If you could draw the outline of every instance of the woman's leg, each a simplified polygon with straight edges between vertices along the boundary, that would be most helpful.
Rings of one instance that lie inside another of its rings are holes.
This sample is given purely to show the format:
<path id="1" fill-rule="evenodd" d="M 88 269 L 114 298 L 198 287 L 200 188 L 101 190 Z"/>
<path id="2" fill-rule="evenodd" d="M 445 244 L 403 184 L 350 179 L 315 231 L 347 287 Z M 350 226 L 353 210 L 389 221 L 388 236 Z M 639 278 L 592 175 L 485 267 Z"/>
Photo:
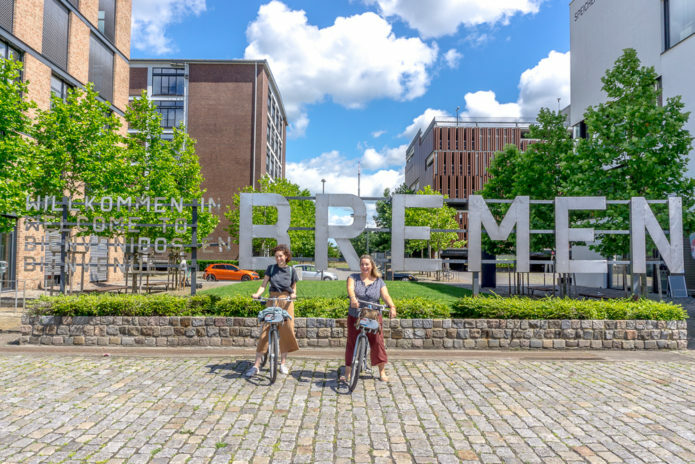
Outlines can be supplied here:
<path id="1" fill-rule="evenodd" d="M 293 319 L 286 320 L 278 329 L 280 346 L 279 346 L 281 354 L 281 364 L 285 364 L 288 353 L 296 351 L 299 349 L 295 334 L 294 323 L 294 306 L 293 302 L 281 302 L 280 306 L 284 308 Z M 283 293 L 272 294 L 271 296 L 285 297 L 289 297 L 290 293 Z"/>
<path id="2" fill-rule="evenodd" d="M 388 360 L 388 357 L 386 353 L 385 344 L 383 336 L 383 321 L 380 315 L 379 319 L 380 331 L 375 334 L 369 334 L 367 335 L 370 345 L 370 359 L 372 366 L 377 366 L 379 370 L 381 380 L 388 381 L 388 377 L 385 373 L 385 367 Z"/>

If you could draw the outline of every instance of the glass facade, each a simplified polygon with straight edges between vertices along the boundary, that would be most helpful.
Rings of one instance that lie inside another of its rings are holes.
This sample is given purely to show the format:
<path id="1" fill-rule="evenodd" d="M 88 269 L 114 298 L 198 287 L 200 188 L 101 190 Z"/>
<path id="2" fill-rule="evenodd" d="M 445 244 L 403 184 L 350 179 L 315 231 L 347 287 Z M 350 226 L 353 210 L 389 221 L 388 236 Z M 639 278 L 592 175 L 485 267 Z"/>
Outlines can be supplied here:
<path id="1" fill-rule="evenodd" d="M 665 31 L 665 48 L 668 49 L 695 33 L 695 1 L 691 0 L 664 0 L 664 7 Z"/>
<path id="2" fill-rule="evenodd" d="M 269 92 L 267 104 L 266 151 L 266 172 L 272 179 L 279 179 L 283 177 L 282 166 L 282 158 L 283 146 L 282 137 L 283 119 L 277 99 L 269 86 Z"/>
<path id="3" fill-rule="evenodd" d="M 171 128 L 178 127 L 183 123 L 184 111 L 184 104 L 183 100 L 155 100 L 154 102 L 157 107 L 158 112 L 161 114 L 161 127 L 166 128 Z"/>
<path id="4" fill-rule="evenodd" d="M 152 95 L 184 95 L 184 69 L 170 68 L 152 68 Z"/>
<path id="5" fill-rule="evenodd" d="M 2 288 L 14 288 L 15 283 L 14 283 L 16 272 L 16 265 L 15 260 L 16 252 L 15 248 L 16 244 L 16 227 L 11 233 L 0 233 L 0 272 L 4 267 L 5 271 L 0 277 L 2 280 Z"/>

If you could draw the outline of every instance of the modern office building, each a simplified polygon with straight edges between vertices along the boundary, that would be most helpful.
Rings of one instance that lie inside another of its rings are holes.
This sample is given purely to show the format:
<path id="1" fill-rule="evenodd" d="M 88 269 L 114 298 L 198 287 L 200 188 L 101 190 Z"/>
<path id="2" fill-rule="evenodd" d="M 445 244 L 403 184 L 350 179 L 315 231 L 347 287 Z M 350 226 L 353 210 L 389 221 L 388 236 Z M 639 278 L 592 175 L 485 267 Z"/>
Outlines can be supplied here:
<path id="1" fill-rule="evenodd" d="M 130 96 L 135 99 L 144 89 L 160 110 L 165 137 L 170 137 L 175 126 L 183 125 L 190 136 L 196 140 L 196 153 L 200 160 L 206 196 L 221 201 L 220 222 L 216 229 L 208 238 L 213 243 L 224 243 L 223 253 L 215 246 L 209 251 L 215 251 L 214 258 L 202 255 L 201 259 L 229 259 L 238 257 L 237 245 L 226 248 L 229 243 L 228 222 L 223 214 L 240 188 L 247 186 L 256 187 L 259 179 L 266 175 L 276 180 L 285 176 L 285 145 L 287 120 L 280 93 L 266 61 L 228 60 L 224 61 L 206 60 L 131 60 Z"/>
<path id="2" fill-rule="evenodd" d="M 88 82 L 93 82 L 96 89 L 105 100 L 111 102 L 111 110 L 122 116 L 128 103 L 128 85 L 131 26 L 131 0 L 0 0 L 0 57 L 21 61 L 23 65 L 22 78 L 31 82 L 26 97 L 36 102 L 40 109 L 49 109 L 51 94 L 64 97 L 68 88 L 83 87 Z M 4 286 L 13 286 L 18 278 L 26 288 L 35 288 L 44 284 L 47 278 L 52 278 L 52 271 L 40 266 L 26 266 L 27 261 L 44 262 L 54 254 L 45 246 L 26 247 L 26 237 L 30 236 L 42 243 L 45 238 L 43 230 L 27 230 L 22 219 L 18 219 L 16 229 L 11 234 L 0 234 L 0 260 L 8 263 Z M 87 259 L 92 259 L 110 252 L 96 239 Z M 90 275 L 90 280 L 103 280 L 109 277 L 105 274 Z"/>
<path id="3" fill-rule="evenodd" d="M 692 114 L 685 128 L 695 135 L 695 85 L 693 85 L 695 73 L 695 0 L 574 0 L 570 3 L 571 95 L 570 121 L 575 137 L 586 136 L 583 121 L 586 108 L 604 102 L 605 97 L 601 90 L 601 78 L 620 56 L 625 48 L 634 48 L 643 65 L 653 67 L 659 77 L 655 85 L 661 86 L 663 99 L 680 95 L 687 111 Z M 691 236 L 695 231 L 684 231 L 685 237 L 686 275 L 689 289 L 695 289 L 695 262 L 691 245 L 695 236 Z M 695 178 L 695 149 L 690 154 L 690 161 L 687 174 Z"/>
<path id="4" fill-rule="evenodd" d="M 484 118 L 451 120 L 434 118 L 423 134 L 420 129 L 406 150 L 405 182 L 411 190 L 419 190 L 427 185 L 451 198 L 466 199 L 470 195 L 482 189 L 489 178 L 488 169 L 494 157 L 494 153 L 502 150 L 506 145 L 513 144 L 523 151 L 534 141 L 525 137 L 531 123 L 508 119 L 489 120 Z M 458 220 L 461 228 L 467 228 L 467 215 L 459 215 Z"/>

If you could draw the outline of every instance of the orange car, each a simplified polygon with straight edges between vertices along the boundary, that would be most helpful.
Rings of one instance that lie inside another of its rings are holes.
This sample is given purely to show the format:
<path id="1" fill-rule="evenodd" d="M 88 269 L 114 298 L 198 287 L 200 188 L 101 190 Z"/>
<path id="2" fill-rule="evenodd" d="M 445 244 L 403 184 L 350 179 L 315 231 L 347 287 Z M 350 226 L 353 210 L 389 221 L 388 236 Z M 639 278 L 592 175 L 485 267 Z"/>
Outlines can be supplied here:
<path id="1" fill-rule="evenodd" d="M 222 280 L 237 280 L 246 281 L 259 279 L 259 275 L 257 272 L 243 269 L 231 264 L 212 264 L 207 266 L 204 272 L 204 278 L 209 281 Z"/>

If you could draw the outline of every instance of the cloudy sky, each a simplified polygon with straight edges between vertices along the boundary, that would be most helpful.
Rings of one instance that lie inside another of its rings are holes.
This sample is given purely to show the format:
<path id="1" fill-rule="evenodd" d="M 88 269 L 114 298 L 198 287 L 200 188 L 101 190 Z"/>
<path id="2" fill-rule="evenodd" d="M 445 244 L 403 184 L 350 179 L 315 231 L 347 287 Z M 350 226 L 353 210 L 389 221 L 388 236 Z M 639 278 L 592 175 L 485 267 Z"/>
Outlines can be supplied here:
<path id="1" fill-rule="evenodd" d="M 250 0 L 133 0 L 132 58 L 235 59 L 267 59 L 282 95 L 290 124 L 287 143 L 287 178 L 314 192 L 321 191 L 321 178 L 326 179 L 326 192 L 357 193 L 357 164 L 362 162 L 361 195 L 380 196 L 384 188 L 398 186 L 404 178 L 405 149 L 419 128 L 425 128 L 434 117 L 455 117 L 458 106 L 460 116 L 511 117 L 533 120 L 540 107 L 558 108 L 569 104 L 569 16 L 567 0 L 276 0 L 261 2 Z"/>

